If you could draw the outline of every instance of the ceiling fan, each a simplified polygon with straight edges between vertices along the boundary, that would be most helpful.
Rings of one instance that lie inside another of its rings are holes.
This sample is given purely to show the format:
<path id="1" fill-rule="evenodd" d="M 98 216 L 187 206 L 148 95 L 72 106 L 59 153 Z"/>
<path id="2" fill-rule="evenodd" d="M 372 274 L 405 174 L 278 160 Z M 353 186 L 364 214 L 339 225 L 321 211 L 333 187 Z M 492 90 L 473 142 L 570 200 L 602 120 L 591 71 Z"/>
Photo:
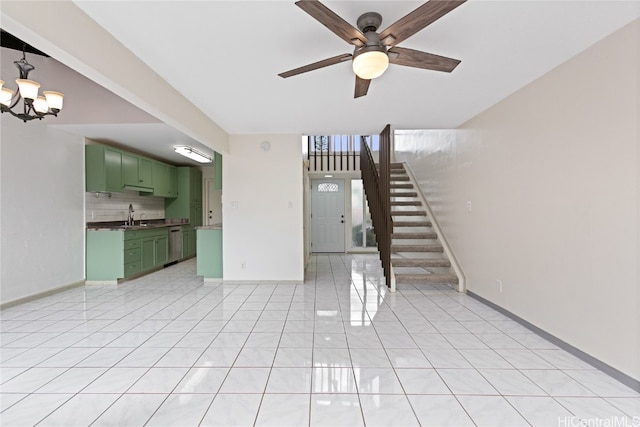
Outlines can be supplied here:
<path id="1" fill-rule="evenodd" d="M 396 45 L 423 29 L 465 2 L 467 0 L 431 0 L 416 9 L 397 21 L 381 32 L 376 32 L 382 23 L 382 16 L 375 12 L 369 12 L 362 15 L 357 19 L 358 30 L 318 0 L 299 0 L 295 4 L 348 43 L 356 46 L 353 54 L 347 53 L 326 59 L 278 74 L 281 77 L 285 78 L 350 60 L 356 77 L 354 99 L 367 94 L 371 80 L 382 75 L 390 63 L 405 66 L 445 72 L 450 72 L 462 61 L 412 49 L 397 47 Z"/>

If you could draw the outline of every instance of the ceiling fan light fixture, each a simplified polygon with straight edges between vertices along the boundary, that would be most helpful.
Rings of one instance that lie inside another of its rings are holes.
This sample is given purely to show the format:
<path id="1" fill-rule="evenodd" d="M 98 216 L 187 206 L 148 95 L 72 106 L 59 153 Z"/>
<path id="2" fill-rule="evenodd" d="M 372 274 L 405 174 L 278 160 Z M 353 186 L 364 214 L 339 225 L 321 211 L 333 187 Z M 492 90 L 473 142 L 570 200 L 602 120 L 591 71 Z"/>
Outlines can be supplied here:
<path id="1" fill-rule="evenodd" d="M 353 58 L 352 67 L 355 74 L 362 79 L 369 80 L 379 77 L 385 72 L 389 64 L 389 59 L 385 48 L 381 46 L 366 46 L 355 53 Z"/>

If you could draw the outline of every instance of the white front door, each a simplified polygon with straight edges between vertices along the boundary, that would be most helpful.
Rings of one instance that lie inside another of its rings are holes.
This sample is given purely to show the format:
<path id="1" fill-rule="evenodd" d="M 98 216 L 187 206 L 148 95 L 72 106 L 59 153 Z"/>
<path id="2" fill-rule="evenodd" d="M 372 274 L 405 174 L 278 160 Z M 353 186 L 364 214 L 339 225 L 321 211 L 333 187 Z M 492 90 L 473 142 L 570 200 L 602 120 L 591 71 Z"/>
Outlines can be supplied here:
<path id="1" fill-rule="evenodd" d="M 312 217 L 312 252 L 338 252 L 343 253 L 345 249 L 344 180 L 337 179 L 318 179 L 312 181 L 311 209 Z"/>

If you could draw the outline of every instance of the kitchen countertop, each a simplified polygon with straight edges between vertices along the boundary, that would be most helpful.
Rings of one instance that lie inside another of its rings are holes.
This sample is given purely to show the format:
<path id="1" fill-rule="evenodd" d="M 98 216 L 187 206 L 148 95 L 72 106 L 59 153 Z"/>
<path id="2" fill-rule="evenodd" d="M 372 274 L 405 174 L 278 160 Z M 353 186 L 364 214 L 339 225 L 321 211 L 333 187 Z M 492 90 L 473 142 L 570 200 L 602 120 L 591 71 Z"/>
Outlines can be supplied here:
<path id="1" fill-rule="evenodd" d="M 215 224 L 196 227 L 196 230 L 222 230 L 222 223 L 219 223 Z"/>
<path id="2" fill-rule="evenodd" d="M 188 219 L 178 218 L 172 218 L 168 219 L 145 220 L 141 224 L 139 220 L 136 224 L 135 220 L 133 225 L 125 225 L 125 221 L 97 222 L 91 222 L 87 223 L 87 230 L 116 231 L 141 230 L 150 229 L 154 229 L 168 227 L 185 225 L 189 225 Z"/>

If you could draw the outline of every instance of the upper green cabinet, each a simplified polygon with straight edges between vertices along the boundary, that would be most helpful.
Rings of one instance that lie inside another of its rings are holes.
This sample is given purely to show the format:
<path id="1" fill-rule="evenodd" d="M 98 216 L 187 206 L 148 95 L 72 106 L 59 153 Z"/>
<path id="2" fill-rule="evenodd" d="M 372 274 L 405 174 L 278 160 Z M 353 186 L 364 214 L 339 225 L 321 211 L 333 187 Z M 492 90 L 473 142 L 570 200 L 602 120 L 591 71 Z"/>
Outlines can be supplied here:
<path id="1" fill-rule="evenodd" d="M 152 160 L 128 153 L 123 153 L 123 167 L 124 185 L 126 189 L 135 190 L 145 192 L 153 192 Z"/>
<path id="2" fill-rule="evenodd" d="M 123 190 L 123 154 L 121 151 L 100 145 L 86 145 L 85 150 L 86 191 L 91 192 L 117 192 Z"/>
<path id="3" fill-rule="evenodd" d="M 159 162 L 154 161 L 152 165 L 153 181 L 154 186 L 153 189 L 153 195 L 168 198 L 173 198 L 177 197 L 177 184 L 176 167 Z"/>
<path id="4" fill-rule="evenodd" d="M 165 199 L 165 216 L 168 218 L 189 218 L 190 226 L 195 227 L 202 225 L 202 173 L 199 169 L 190 167 L 177 167 L 178 196 L 174 199 Z"/>
<path id="5" fill-rule="evenodd" d="M 103 145 L 94 144 L 85 146 L 86 192 L 122 192 L 126 190 L 138 191 L 142 194 L 153 195 L 168 198 L 175 198 L 178 194 L 177 176 L 176 167 L 138 155 Z"/>

